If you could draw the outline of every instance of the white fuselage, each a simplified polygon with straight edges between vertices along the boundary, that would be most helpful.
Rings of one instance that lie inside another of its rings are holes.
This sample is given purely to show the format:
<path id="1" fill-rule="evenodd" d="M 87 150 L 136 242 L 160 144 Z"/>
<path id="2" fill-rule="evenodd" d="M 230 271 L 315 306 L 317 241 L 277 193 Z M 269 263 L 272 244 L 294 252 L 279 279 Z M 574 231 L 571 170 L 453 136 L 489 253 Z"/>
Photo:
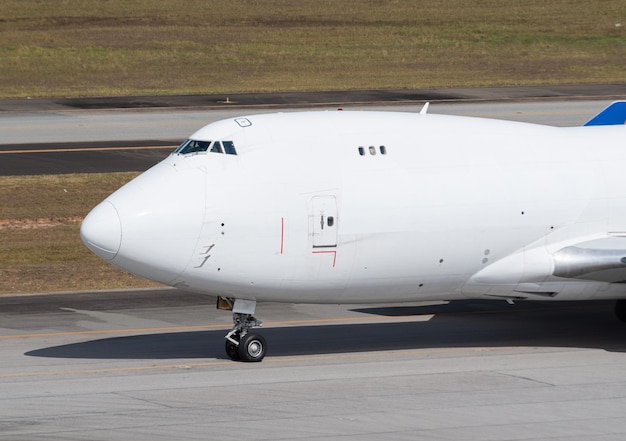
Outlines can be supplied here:
<path id="1" fill-rule="evenodd" d="M 626 297 L 626 285 L 618 283 L 626 269 L 614 262 L 592 274 L 584 253 L 574 253 L 579 272 L 563 249 L 607 250 L 626 256 L 626 189 L 622 177 L 626 168 L 626 126 L 564 128 L 473 118 L 386 112 L 304 112 L 253 116 L 226 120 L 208 125 L 191 136 L 192 140 L 233 142 L 237 154 L 206 152 L 173 154 L 107 198 L 86 218 L 81 233 L 86 244 L 96 253 L 125 270 L 162 283 L 204 293 L 251 300 L 321 303 L 391 302 L 488 297 L 566 300 Z"/>

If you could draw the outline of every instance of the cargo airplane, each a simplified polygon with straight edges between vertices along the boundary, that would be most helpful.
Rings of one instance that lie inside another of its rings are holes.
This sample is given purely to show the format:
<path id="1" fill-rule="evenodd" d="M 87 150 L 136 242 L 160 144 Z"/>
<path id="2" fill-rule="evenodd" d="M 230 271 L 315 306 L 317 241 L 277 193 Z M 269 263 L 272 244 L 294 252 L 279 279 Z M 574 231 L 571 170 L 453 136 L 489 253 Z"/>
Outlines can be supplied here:
<path id="1" fill-rule="evenodd" d="M 253 329 L 262 324 L 254 315 L 257 301 L 301 303 L 380 303 L 462 299 L 559 300 L 615 299 L 618 318 L 626 319 L 626 102 L 615 102 L 582 127 L 561 128 L 518 122 L 428 114 L 425 107 L 420 113 L 332 111 L 314 111 L 243 116 L 212 123 L 194 133 L 168 157 L 109 196 L 89 213 L 81 225 L 81 239 L 96 255 L 133 274 L 181 289 L 218 296 L 218 307 L 233 311 L 234 325 L 224 340 L 227 354 L 232 360 L 261 361 L 267 352 L 267 341 Z"/>

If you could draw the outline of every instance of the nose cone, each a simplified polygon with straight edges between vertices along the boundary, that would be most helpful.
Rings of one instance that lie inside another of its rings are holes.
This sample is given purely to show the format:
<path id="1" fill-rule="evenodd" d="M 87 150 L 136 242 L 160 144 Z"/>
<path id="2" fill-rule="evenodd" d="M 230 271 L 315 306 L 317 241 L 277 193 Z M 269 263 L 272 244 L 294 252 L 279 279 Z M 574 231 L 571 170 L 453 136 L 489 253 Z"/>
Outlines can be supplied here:
<path id="1" fill-rule="evenodd" d="M 206 215 L 206 171 L 201 166 L 189 167 L 188 161 L 176 162 L 177 158 L 167 158 L 159 164 L 132 180 L 112 194 L 86 217 L 81 228 L 81 237 L 86 246 L 99 256 L 127 272 L 164 284 L 178 283 L 179 276 L 183 274 L 196 249 Z M 206 156 L 201 155 L 191 159 L 202 164 Z"/>
<path id="2" fill-rule="evenodd" d="M 117 254 L 120 248 L 122 231 L 120 218 L 116 209 L 112 203 L 105 201 L 95 207 L 82 222 L 80 231 L 80 235 L 83 242 L 89 249 L 97 255 L 106 260 L 112 260 Z"/>

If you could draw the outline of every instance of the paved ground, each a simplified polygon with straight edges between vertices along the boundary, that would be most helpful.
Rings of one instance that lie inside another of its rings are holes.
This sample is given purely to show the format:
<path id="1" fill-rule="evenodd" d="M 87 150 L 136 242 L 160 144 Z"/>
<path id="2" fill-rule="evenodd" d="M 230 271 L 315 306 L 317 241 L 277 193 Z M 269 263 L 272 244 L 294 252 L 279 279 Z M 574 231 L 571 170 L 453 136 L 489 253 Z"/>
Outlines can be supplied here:
<path id="1" fill-rule="evenodd" d="M 214 309 L 214 298 L 168 290 L 115 293 L 95 293 L 0 298 L 0 440 L 146 440 L 169 439 L 338 440 L 420 439 L 429 440 L 623 440 L 626 435 L 626 380 L 623 374 L 626 363 L 626 327 L 614 319 L 610 302 L 555 304 L 463 302 L 429 306 L 333 306 L 260 304 L 258 315 L 267 322 L 263 333 L 269 342 L 270 353 L 261 364 L 235 363 L 225 359 L 222 339 L 229 325 L 229 314 Z"/>

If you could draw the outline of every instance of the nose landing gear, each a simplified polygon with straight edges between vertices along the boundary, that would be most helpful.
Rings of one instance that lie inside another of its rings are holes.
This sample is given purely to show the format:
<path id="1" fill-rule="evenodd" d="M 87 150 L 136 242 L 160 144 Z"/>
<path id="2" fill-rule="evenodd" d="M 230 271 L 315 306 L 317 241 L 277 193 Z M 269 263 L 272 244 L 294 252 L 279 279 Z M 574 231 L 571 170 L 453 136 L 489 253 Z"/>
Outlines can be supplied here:
<path id="1" fill-rule="evenodd" d="M 233 316 L 234 326 L 226 336 L 225 348 L 228 356 L 235 361 L 260 362 L 264 357 L 266 353 L 267 345 L 266 341 L 260 334 L 248 332 L 252 328 L 262 326 L 262 322 L 258 320 L 251 315 L 233 312 Z"/>
<path id="2" fill-rule="evenodd" d="M 230 299 L 218 298 L 218 309 L 231 309 L 233 312 L 233 318 L 234 326 L 225 337 L 225 350 L 229 358 L 234 361 L 259 362 L 263 360 L 267 350 L 267 343 L 264 337 L 256 333 L 250 331 L 250 329 L 262 326 L 262 322 L 252 316 L 256 306 L 256 301 L 241 300 L 237 299 L 233 301 Z"/>

